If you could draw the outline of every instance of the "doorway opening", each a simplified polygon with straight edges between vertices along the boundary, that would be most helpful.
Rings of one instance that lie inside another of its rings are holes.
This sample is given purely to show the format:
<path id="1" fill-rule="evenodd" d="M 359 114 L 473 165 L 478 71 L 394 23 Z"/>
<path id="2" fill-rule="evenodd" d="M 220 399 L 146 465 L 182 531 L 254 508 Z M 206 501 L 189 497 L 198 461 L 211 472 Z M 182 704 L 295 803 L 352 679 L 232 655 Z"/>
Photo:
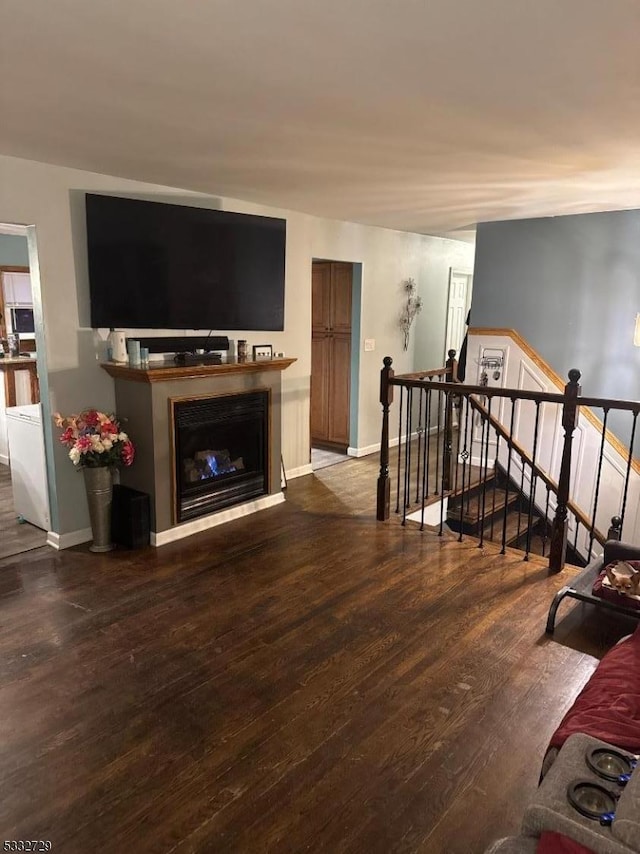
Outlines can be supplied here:
<path id="1" fill-rule="evenodd" d="M 471 304 L 473 277 L 471 272 L 450 268 L 447 309 L 447 317 L 444 356 L 443 365 L 448 357 L 448 351 L 453 348 L 459 357 L 465 334 L 467 317 Z"/>
<path id="2" fill-rule="evenodd" d="M 360 264 L 322 259 L 312 261 L 312 338 L 310 424 L 311 463 L 313 471 L 349 459 L 347 451 L 354 444 L 357 419 L 354 414 L 357 391 L 357 333 L 359 313 L 359 298 Z"/>
<path id="3" fill-rule="evenodd" d="M 0 559 L 19 554 L 45 545 L 51 525 L 38 363 L 38 354 L 33 292 L 31 255 L 35 245 L 30 246 L 27 227 L 0 223 Z"/>

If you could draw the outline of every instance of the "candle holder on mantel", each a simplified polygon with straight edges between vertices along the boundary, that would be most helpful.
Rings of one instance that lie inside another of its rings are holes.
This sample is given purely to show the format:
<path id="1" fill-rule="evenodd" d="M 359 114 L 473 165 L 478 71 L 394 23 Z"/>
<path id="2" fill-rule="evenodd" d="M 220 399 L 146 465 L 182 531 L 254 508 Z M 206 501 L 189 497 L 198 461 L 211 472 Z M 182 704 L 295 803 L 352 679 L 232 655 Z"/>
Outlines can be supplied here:
<path id="1" fill-rule="evenodd" d="M 245 362 L 248 358 L 248 344 L 247 340 L 239 339 L 237 343 L 237 358 L 239 362 Z"/>

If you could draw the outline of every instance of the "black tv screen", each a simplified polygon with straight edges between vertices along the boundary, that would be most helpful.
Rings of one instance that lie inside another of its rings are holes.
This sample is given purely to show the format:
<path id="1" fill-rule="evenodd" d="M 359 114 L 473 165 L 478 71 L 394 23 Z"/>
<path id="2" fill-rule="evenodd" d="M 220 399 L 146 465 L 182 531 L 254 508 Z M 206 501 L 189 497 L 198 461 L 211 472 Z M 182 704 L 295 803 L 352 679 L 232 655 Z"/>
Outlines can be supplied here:
<path id="1" fill-rule="evenodd" d="M 92 327 L 219 330 L 283 330 L 286 221 L 281 219 L 109 196 L 86 194 L 86 210 L 91 319 Z"/>

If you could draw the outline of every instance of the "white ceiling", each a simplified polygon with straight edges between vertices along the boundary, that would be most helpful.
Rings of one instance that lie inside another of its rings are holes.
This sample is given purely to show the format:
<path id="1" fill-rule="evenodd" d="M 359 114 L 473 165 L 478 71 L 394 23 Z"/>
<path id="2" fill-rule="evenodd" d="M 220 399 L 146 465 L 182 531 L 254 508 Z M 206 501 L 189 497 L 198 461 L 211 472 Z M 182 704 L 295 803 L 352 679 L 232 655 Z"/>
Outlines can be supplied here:
<path id="1" fill-rule="evenodd" d="M 0 153 L 309 212 L 318 215 L 425 233 L 449 233 L 480 221 L 640 207 L 640 0 L 21 0 L 0 0 Z"/>

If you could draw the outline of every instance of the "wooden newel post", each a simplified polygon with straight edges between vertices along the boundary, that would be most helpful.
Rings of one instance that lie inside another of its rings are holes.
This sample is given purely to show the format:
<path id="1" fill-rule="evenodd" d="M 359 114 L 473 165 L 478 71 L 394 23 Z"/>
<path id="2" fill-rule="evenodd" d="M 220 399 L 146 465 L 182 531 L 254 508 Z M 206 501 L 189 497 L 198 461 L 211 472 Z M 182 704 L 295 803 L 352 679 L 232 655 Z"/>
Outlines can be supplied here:
<path id="1" fill-rule="evenodd" d="M 448 352 L 448 358 L 445 365 L 447 370 L 446 373 L 446 382 L 450 383 L 454 383 L 458 381 L 458 362 L 455 358 L 457 350 L 451 349 Z"/>
<path id="2" fill-rule="evenodd" d="M 390 491 L 389 468 L 389 409 L 393 399 L 393 387 L 390 382 L 394 375 L 392 367 L 392 358 L 388 356 L 383 359 L 384 367 L 381 371 L 380 384 L 380 401 L 383 409 L 380 457 L 380 471 L 377 484 L 377 510 L 376 517 L 378 521 L 386 521 L 390 515 Z"/>
<path id="3" fill-rule="evenodd" d="M 607 538 L 609 540 L 616 540 L 620 541 L 622 537 L 622 518 L 619 516 L 613 516 L 611 520 L 611 525 L 608 531 Z"/>
<path id="4" fill-rule="evenodd" d="M 552 529 L 549 559 L 549 569 L 554 572 L 559 572 L 564 566 L 566 553 L 568 524 L 567 519 L 570 484 L 572 444 L 573 433 L 577 424 L 579 407 L 578 402 L 581 389 L 579 382 L 581 375 L 577 369 L 570 369 L 569 374 L 569 383 L 565 386 L 562 422 L 564 430 L 564 444 L 558 485 L 557 502 L 557 507 Z"/>

